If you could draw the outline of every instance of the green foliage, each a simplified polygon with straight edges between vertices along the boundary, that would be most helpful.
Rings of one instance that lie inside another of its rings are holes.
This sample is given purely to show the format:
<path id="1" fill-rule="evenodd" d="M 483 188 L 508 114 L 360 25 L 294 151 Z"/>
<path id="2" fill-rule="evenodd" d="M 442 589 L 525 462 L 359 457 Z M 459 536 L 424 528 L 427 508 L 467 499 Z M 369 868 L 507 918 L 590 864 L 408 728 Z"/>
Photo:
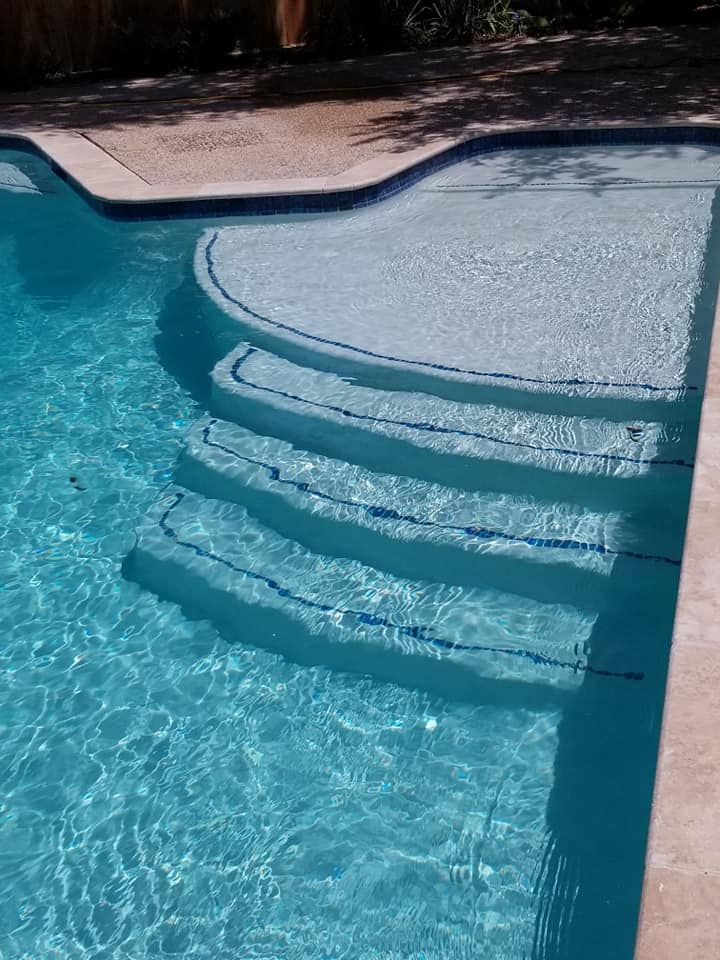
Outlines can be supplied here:
<path id="1" fill-rule="evenodd" d="M 203 15 L 195 14 L 183 20 L 169 22 L 163 18 L 144 15 L 127 15 L 118 17 L 113 24 L 108 60 L 120 72 L 135 73 L 142 71 L 160 73 L 179 68 L 207 69 L 216 64 L 234 49 L 242 22 L 238 14 L 218 4 Z"/>
<path id="2" fill-rule="evenodd" d="M 524 18 L 513 7 L 511 0 L 494 0 L 488 3 L 484 0 L 435 0 L 430 9 L 429 25 L 433 43 L 459 43 L 468 42 L 482 36 L 507 36 L 523 31 Z"/>
<path id="3" fill-rule="evenodd" d="M 521 0 L 526 11 L 528 24 L 541 32 L 554 30 L 603 28 L 618 29 L 628 26 L 649 24 L 656 25 L 693 21 L 697 9 L 701 13 L 710 14 L 713 8 L 720 9 L 719 0 L 707 0 L 703 3 L 686 0 Z"/>
<path id="4" fill-rule="evenodd" d="M 538 34 L 571 29 L 616 29 L 639 24 L 663 24 L 693 20 L 696 3 L 679 0 L 316 0 L 309 35 L 310 42 L 322 52 L 369 51 L 465 42 L 484 37 L 505 37 L 526 33 Z M 720 10 L 720 0 L 707 0 L 701 7 L 707 14 L 709 8 Z"/>
<path id="5" fill-rule="evenodd" d="M 483 36 L 508 36 L 523 32 L 528 18 L 524 11 L 516 8 L 512 0 L 316 0 L 309 38 L 315 47 L 326 53 L 336 53 L 345 50 L 375 51 L 447 43 L 464 43 Z"/>
<path id="6" fill-rule="evenodd" d="M 418 5 L 412 0 L 364 0 L 360 2 L 353 0 L 315 0 L 309 35 L 313 46 L 325 53 L 334 54 L 349 50 L 375 51 L 400 48 L 412 43 L 412 22 L 414 7 Z"/>

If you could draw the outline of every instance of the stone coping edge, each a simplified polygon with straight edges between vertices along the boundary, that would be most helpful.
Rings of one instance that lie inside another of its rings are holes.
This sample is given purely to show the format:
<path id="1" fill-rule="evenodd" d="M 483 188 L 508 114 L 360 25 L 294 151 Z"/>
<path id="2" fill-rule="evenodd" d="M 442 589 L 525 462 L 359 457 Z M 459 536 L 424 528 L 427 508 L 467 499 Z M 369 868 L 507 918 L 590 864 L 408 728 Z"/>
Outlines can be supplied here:
<path id="1" fill-rule="evenodd" d="M 720 301 L 716 305 L 703 404 L 666 687 L 662 727 L 648 841 L 635 960 L 713 960 L 720 952 L 720 740 L 720 549 L 717 542 L 720 534 Z"/>

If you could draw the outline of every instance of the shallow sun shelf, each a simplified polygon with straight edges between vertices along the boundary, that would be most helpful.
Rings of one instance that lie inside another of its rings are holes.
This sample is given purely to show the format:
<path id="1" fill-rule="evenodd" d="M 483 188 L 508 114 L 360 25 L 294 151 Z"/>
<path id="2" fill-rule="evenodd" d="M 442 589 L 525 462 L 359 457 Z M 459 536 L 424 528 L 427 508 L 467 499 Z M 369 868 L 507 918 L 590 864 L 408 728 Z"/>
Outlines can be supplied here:
<path id="1" fill-rule="evenodd" d="M 713 185 L 702 191 L 687 179 L 689 171 L 706 185 L 717 180 L 716 158 L 695 147 L 678 147 L 669 158 L 667 151 L 644 150 L 641 163 L 634 147 L 612 147 L 595 154 L 596 164 L 588 164 L 586 149 L 508 151 L 460 163 L 380 206 L 335 216 L 255 222 L 206 231 L 198 243 L 195 263 L 198 280 L 218 305 L 273 351 L 293 357 L 299 351 L 329 358 L 336 368 L 388 368 L 403 375 L 561 394 L 671 400 L 698 388 L 703 366 L 693 362 L 691 329 L 703 278 L 703 256 L 711 222 Z"/>

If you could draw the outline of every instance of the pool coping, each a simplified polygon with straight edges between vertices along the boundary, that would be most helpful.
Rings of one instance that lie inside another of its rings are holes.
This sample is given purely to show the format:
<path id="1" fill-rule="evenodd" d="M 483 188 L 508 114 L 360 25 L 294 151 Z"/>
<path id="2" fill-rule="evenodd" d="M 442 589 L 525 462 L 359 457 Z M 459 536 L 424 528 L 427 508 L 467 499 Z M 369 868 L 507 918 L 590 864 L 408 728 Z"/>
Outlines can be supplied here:
<path id="1" fill-rule="evenodd" d="M 662 728 L 652 808 L 635 960 L 706 960 L 717 955 L 720 930 L 720 829 L 717 824 L 717 812 L 720 808 L 720 742 L 715 734 L 720 724 L 720 556 L 720 297 L 716 304 L 688 520 L 665 695 Z"/>
<path id="2" fill-rule="evenodd" d="M 642 896 L 635 960 L 707 960 L 717 952 L 720 930 L 720 832 L 714 813 L 720 808 L 720 743 L 714 731 L 720 724 L 720 649 L 712 630 L 720 620 L 720 463 L 720 301 L 716 306 L 677 607 L 675 617 Z M 720 122 L 706 121 L 646 124 L 622 122 L 573 126 L 551 125 L 475 129 L 467 137 L 441 139 L 404 153 L 383 153 L 336 176 L 290 180 L 189 184 L 149 184 L 84 136 L 73 131 L 0 130 L 0 147 L 29 149 L 45 158 L 54 170 L 102 215 L 119 220 L 330 212 L 366 206 L 391 196 L 426 176 L 453 163 L 494 150 L 536 146 L 643 145 L 672 144 L 720 145 Z"/>

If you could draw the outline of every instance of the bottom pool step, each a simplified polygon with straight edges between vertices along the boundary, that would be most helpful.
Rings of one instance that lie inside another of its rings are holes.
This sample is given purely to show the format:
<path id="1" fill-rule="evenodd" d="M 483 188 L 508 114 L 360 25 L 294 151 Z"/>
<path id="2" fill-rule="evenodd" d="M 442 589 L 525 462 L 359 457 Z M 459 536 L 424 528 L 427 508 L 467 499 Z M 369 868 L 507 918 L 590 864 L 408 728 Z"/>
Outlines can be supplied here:
<path id="1" fill-rule="evenodd" d="M 590 645 L 595 616 L 563 604 L 545 604 L 517 595 L 398 578 L 352 560 L 317 555 L 259 523 L 240 506 L 207 498 L 175 486 L 152 512 L 138 532 L 137 545 L 126 563 L 126 574 L 166 598 L 181 603 L 191 614 L 210 618 L 231 638 L 268 647 L 300 662 L 324 663 L 335 669 L 371 673 L 419 687 L 443 678 L 537 683 L 563 688 L 575 688 L 589 672 L 617 681 L 639 680 L 638 666 L 623 664 L 616 669 L 594 668 Z"/>

